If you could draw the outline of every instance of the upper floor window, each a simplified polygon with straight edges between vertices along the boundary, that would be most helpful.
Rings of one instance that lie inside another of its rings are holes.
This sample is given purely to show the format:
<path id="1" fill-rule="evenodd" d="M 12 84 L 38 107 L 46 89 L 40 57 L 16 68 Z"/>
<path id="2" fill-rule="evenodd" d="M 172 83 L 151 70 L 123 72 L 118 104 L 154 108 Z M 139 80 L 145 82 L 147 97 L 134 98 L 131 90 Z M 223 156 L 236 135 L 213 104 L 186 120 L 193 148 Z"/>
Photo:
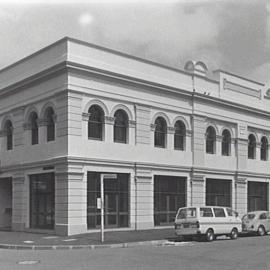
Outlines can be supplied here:
<path id="1" fill-rule="evenodd" d="M 229 156 L 230 154 L 231 140 L 231 136 L 230 132 L 226 129 L 222 132 L 222 155 L 225 156 Z"/>
<path id="2" fill-rule="evenodd" d="M 266 136 L 262 137 L 261 142 L 261 160 L 266 161 L 268 158 L 268 141 L 266 137 L 264 137 Z"/>
<path id="3" fill-rule="evenodd" d="M 207 128 L 206 133 L 206 153 L 210 154 L 214 154 L 215 152 L 216 133 L 214 128 L 211 126 Z"/>
<path id="4" fill-rule="evenodd" d="M 46 109 L 45 116 L 47 128 L 47 142 L 56 140 L 55 139 L 55 127 L 54 110 L 50 107 Z"/>
<path id="5" fill-rule="evenodd" d="M 127 139 L 128 121 L 128 117 L 127 113 L 123 110 L 120 109 L 116 111 L 114 115 L 115 119 L 114 126 L 114 142 L 123 143 L 127 143 Z"/>
<path id="6" fill-rule="evenodd" d="M 185 145 L 186 129 L 185 124 L 181 121 L 177 121 L 175 124 L 174 129 L 175 127 L 174 142 L 174 148 L 178 150 L 183 150 L 185 149 Z"/>
<path id="7" fill-rule="evenodd" d="M 6 132 L 6 146 L 7 150 L 9 150 L 13 149 L 13 129 L 12 122 L 9 120 L 7 120 L 5 124 L 5 127 L 4 128 Z"/>
<path id="8" fill-rule="evenodd" d="M 166 142 L 167 128 L 167 124 L 164 118 L 162 117 L 157 117 L 157 119 L 155 121 L 155 130 L 154 143 L 155 147 L 160 147 L 165 148 L 166 146 Z"/>
<path id="9" fill-rule="evenodd" d="M 100 106 L 96 105 L 92 105 L 89 110 L 88 113 L 90 114 L 88 122 L 88 138 L 93 139 L 102 140 L 103 138 L 104 119 L 104 113 Z"/>
<path id="10" fill-rule="evenodd" d="M 250 134 L 248 138 L 248 158 L 251 159 L 255 159 L 256 155 L 256 139 L 254 135 L 252 134 Z"/>
<path id="11" fill-rule="evenodd" d="M 38 144 L 38 117 L 36 112 L 32 112 L 30 116 L 31 132 L 31 144 L 33 145 Z"/>

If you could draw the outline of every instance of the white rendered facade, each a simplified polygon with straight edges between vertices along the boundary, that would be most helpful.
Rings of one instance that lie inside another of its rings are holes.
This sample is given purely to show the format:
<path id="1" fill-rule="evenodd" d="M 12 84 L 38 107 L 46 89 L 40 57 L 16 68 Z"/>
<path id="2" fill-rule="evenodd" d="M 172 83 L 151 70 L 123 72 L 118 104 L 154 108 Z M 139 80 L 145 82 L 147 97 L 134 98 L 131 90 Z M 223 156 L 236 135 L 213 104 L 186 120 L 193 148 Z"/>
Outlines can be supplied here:
<path id="1" fill-rule="evenodd" d="M 169 224 L 176 208 L 183 205 L 226 204 L 243 214 L 249 209 L 269 209 L 269 193 L 270 165 L 268 143 L 270 139 L 270 97 L 262 84 L 222 71 L 216 71 L 217 81 L 206 77 L 204 64 L 190 62 L 185 71 L 178 70 L 69 38 L 65 38 L 0 71 L 0 125 L 1 129 L 0 168 L 0 227 L 10 227 L 14 230 L 33 231 L 48 230 L 53 233 L 67 235 L 99 230 L 99 217 L 95 202 L 98 195 L 98 181 L 100 173 L 117 173 L 119 177 L 118 185 L 108 184 L 107 197 L 107 229 L 128 230 L 158 228 Z M 100 139 L 89 138 L 89 109 L 97 106 L 103 113 Z M 120 111 L 125 113 L 126 134 L 125 142 L 115 142 L 115 127 L 116 115 Z M 166 132 L 157 139 L 164 138 L 164 145 L 157 147 L 155 136 L 158 124 L 157 119 L 165 120 Z M 48 108 L 52 108 L 55 133 L 54 139 L 48 141 L 48 127 L 47 114 Z M 184 124 L 185 130 L 180 148 L 175 149 L 176 122 Z M 12 123 L 12 147 L 7 151 L 7 120 Z M 212 126 L 214 138 L 207 151 L 213 153 L 206 153 L 206 132 Z M 37 141 L 33 144 L 33 126 L 32 122 L 33 111 L 37 116 Z M 229 131 L 230 137 L 227 152 L 222 148 L 224 131 Z M 251 133 L 255 138 L 255 144 L 251 144 L 248 153 L 248 141 Z M 262 137 L 268 141 L 262 148 Z M 52 182 L 46 187 L 47 178 Z"/>

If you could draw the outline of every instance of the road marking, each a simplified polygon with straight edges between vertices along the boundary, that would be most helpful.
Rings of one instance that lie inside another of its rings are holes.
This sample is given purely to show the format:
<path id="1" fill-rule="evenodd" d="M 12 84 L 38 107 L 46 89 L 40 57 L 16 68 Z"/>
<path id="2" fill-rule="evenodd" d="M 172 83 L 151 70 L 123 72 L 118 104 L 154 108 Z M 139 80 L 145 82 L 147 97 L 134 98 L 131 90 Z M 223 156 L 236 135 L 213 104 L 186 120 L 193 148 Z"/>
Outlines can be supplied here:
<path id="1" fill-rule="evenodd" d="M 66 240 L 61 240 L 65 242 L 77 241 L 77 239 L 64 239 Z"/>
<path id="2" fill-rule="evenodd" d="M 35 242 L 33 241 L 27 240 L 22 242 L 25 243 L 30 244 Z"/>
<path id="3" fill-rule="evenodd" d="M 182 246 L 193 245 L 193 243 L 189 242 L 173 242 L 170 241 L 163 243 L 163 246 Z"/>
<path id="4" fill-rule="evenodd" d="M 55 239 L 60 237 L 57 236 L 49 236 L 45 237 L 41 237 L 44 239 Z"/>
<path id="5" fill-rule="evenodd" d="M 27 260 L 23 261 L 18 261 L 17 264 L 24 265 L 32 265 L 40 263 L 40 261 L 38 260 Z"/>

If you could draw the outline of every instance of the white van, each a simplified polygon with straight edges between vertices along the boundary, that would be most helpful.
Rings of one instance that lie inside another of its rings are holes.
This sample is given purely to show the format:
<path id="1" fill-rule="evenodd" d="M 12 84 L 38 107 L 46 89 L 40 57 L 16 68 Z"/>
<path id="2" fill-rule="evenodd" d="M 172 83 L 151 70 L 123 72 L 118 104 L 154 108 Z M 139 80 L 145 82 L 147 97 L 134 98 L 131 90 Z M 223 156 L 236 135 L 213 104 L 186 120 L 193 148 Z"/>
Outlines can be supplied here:
<path id="1" fill-rule="evenodd" d="M 237 239 L 238 235 L 242 230 L 242 220 L 238 217 L 238 213 L 227 207 L 211 206 L 203 206 L 201 207 L 189 207 L 179 208 L 175 220 L 175 231 L 176 235 L 185 238 L 189 236 L 205 237 L 206 241 L 213 241 L 217 235 L 225 235 L 230 236 L 231 239 Z"/>

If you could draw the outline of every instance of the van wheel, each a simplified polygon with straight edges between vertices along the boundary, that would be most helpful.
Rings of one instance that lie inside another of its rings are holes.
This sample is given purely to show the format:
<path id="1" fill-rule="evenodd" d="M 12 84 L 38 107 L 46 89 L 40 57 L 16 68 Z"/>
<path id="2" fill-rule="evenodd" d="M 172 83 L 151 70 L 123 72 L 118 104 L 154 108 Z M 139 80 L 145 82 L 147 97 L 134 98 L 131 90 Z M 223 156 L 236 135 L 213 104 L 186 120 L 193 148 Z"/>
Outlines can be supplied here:
<path id="1" fill-rule="evenodd" d="M 260 225 L 258 229 L 257 234 L 260 236 L 264 236 L 266 232 L 265 231 L 265 230 L 264 226 Z"/>
<path id="2" fill-rule="evenodd" d="M 214 231 L 212 229 L 208 229 L 206 233 L 206 236 L 205 237 L 207 242 L 210 242 L 214 240 L 215 238 Z"/>
<path id="3" fill-rule="evenodd" d="M 238 230 L 235 228 L 233 228 L 230 234 L 230 238 L 233 240 L 237 239 L 238 235 Z"/>

